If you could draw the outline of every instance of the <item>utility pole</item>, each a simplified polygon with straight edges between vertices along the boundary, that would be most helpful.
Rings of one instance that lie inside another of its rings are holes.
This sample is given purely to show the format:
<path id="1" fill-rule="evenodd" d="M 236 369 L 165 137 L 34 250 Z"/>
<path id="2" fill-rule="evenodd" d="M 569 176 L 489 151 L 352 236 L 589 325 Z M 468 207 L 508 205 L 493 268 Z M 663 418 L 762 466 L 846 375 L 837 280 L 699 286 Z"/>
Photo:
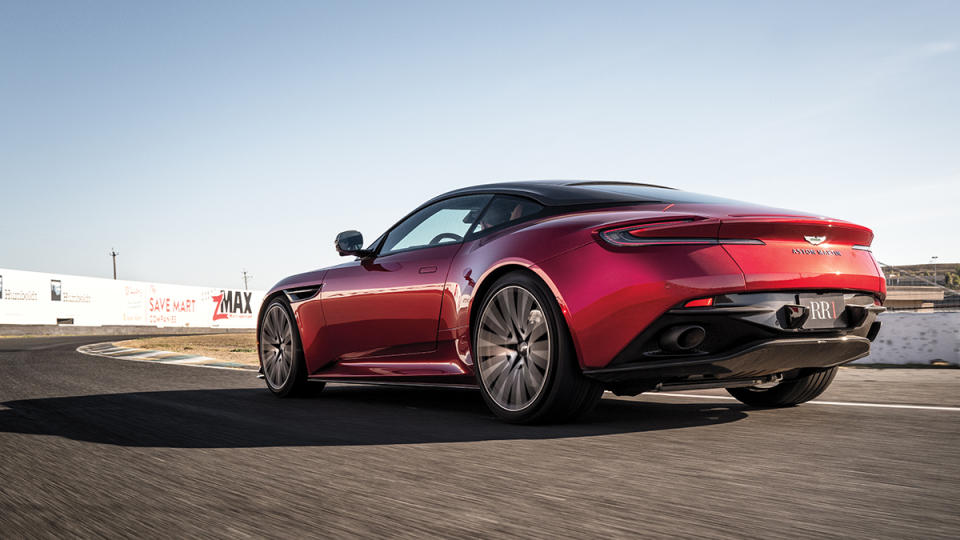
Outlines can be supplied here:
<path id="1" fill-rule="evenodd" d="M 111 248 L 111 252 L 108 254 L 112 257 L 113 263 L 113 279 L 116 280 L 117 278 L 116 256 L 120 254 L 113 248 Z"/>
<path id="2" fill-rule="evenodd" d="M 242 272 L 244 286 L 244 290 L 248 290 L 248 279 L 254 277 L 250 274 L 244 269 Z"/>
<path id="3" fill-rule="evenodd" d="M 938 258 L 938 256 L 933 256 L 932 255 L 931 260 L 933 264 L 933 279 L 934 285 L 937 285 L 937 264 L 936 262 Z"/>

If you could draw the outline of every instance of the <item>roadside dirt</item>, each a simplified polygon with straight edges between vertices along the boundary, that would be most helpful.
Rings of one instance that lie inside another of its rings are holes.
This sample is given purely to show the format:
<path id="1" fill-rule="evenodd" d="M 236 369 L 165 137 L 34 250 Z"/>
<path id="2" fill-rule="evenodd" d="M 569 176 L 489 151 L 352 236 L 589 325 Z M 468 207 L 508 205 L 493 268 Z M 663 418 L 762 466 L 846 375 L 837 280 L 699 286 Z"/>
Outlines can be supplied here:
<path id="1" fill-rule="evenodd" d="M 205 356 L 228 362 L 234 362 L 252 366 L 258 366 L 258 356 L 256 350 L 256 337 L 255 332 L 243 333 L 179 336 L 136 339 L 114 342 L 117 346 L 156 350 L 160 350 Z"/>

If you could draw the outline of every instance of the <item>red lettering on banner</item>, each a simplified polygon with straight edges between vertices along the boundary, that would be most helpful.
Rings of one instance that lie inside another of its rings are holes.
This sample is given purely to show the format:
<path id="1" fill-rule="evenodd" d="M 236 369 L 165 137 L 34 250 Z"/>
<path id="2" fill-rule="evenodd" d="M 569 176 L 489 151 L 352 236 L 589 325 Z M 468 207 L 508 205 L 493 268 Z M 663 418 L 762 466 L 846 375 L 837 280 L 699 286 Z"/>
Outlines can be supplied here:
<path id="1" fill-rule="evenodd" d="M 149 297 L 149 312 L 160 312 L 173 313 L 195 312 L 195 308 L 196 300 L 192 299 L 183 299 L 159 298 Z"/>
<path id="2" fill-rule="evenodd" d="M 216 295 L 210 298 L 215 301 L 215 307 L 212 320 L 214 321 L 222 319 L 227 319 L 228 315 L 224 313 L 220 313 L 220 307 L 224 297 L 224 293 L 220 293 L 222 294 Z"/>
<path id="3" fill-rule="evenodd" d="M 189 299 L 184 300 L 173 300 L 173 311 L 178 312 L 193 312 L 194 310 L 195 300 Z"/>

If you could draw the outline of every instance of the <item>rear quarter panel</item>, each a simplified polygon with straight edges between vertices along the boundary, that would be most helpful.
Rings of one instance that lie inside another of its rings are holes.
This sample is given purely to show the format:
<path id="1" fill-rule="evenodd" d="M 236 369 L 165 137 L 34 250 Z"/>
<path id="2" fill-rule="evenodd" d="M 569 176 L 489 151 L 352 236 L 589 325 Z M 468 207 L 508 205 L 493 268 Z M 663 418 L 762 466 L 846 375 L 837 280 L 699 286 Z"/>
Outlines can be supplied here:
<path id="1" fill-rule="evenodd" d="M 537 265 L 554 283 L 566 306 L 568 323 L 583 368 L 602 368 L 643 329 L 677 303 L 690 299 L 744 290 L 744 279 L 738 267 L 721 246 L 652 246 L 630 253 L 611 250 L 594 241 L 578 249 L 541 262 Z"/>

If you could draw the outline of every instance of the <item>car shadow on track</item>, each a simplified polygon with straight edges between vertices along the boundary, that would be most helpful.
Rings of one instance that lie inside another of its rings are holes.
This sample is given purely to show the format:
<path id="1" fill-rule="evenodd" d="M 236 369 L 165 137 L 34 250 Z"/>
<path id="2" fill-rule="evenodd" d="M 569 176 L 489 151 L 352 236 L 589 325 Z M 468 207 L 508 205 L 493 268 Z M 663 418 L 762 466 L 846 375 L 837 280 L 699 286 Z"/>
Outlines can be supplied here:
<path id="1" fill-rule="evenodd" d="M 337 385 L 312 398 L 278 400 L 263 389 L 226 389 L 141 392 L 18 400 L 0 404 L 0 432 L 51 435 L 82 441 L 135 447 L 220 448 L 410 444 L 519 439 L 549 439 L 688 428 L 732 422 L 746 417 L 746 409 L 739 405 L 709 403 L 667 404 L 606 398 L 589 416 L 573 424 L 520 426 L 501 423 L 490 414 L 477 391 L 446 388 L 402 388 Z"/>

